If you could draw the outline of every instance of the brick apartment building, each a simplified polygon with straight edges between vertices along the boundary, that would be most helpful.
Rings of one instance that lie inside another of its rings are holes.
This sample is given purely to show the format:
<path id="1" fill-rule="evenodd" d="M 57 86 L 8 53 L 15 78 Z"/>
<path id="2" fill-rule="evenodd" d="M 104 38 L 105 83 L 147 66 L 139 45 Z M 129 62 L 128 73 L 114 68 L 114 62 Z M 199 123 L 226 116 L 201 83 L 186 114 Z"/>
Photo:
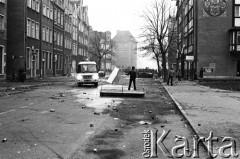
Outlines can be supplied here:
<path id="1" fill-rule="evenodd" d="M 204 71 L 204 77 L 233 77 L 240 76 L 240 0 L 177 0 L 177 9 L 178 37 L 178 44 L 179 60 L 178 58 L 179 65 L 182 69 L 183 76 L 188 79 L 192 79 L 197 75 L 202 67 Z"/>
<path id="2" fill-rule="evenodd" d="M 137 42 L 130 32 L 128 31 L 117 31 L 117 33 L 115 37 L 114 36 L 113 41 L 115 41 L 117 45 L 116 62 L 116 66 L 117 66 L 123 69 L 133 66 L 135 66 L 137 69 Z"/>
<path id="3" fill-rule="evenodd" d="M 80 50 L 78 54 L 78 44 L 80 39 L 78 34 L 83 24 L 79 23 L 78 17 L 85 22 L 85 28 L 89 28 L 87 12 L 87 7 L 83 5 L 83 0 L 12 0 L 8 0 L 8 11 L 7 13 L 8 25 L 7 29 L 9 33 L 7 36 L 8 41 L 7 50 L 8 48 L 7 61 L 7 65 L 6 72 L 8 77 L 12 78 L 17 75 L 20 68 L 24 69 L 26 72 L 27 78 L 32 78 L 50 76 L 54 76 L 69 75 L 73 69 L 72 62 L 72 56 L 76 56 L 75 67 L 78 61 L 84 60 L 80 56 Z M 84 55 L 87 55 L 87 47 L 88 31 L 85 35 L 84 50 Z M 5 3 L 1 0 L 0 3 L 0 7 L 4 7 Z M 0 32 L 0 47 L 2 42 L 1 37 L 1 29 Z M 2 8 L 0 12 L 1 17 Z"/>
<path id="4" fill-rule="evenodd" d="M 71 66 L 72 66 L 71 62 L 72 46 L 72 18 L 73 12 L 74 10 L 73 5 L 70 0 L 65 0 L 64 3 L 64 11 L 65 9 L 64 16 L 64 67 L 64 75 L 70 75 L 71 71 Z"/>
<path id="5" fill-rule="evenodd" d="M 6 69 L 5 71 L 6 61 L 7 44 L 7 0 L 0 0 L 0 78 L 4 78 L 5 77 Z"/>
<path id="6" fill-rule="evenodd" d="M 77 66 L 80 61 L 83 61 L 87 59 L 88 57 L 88 43 L 89 31 L 90 25 L 89 27 L 88 12 L 88 7 L 83 5 L 83 0 L 71 0 L 72 5 L 73 3 L 73 8 L 72 25 L 73 25 L 72 32 L 72 53 L 71 57 L 72 59 L 71 72 L 77 72 Z"/>

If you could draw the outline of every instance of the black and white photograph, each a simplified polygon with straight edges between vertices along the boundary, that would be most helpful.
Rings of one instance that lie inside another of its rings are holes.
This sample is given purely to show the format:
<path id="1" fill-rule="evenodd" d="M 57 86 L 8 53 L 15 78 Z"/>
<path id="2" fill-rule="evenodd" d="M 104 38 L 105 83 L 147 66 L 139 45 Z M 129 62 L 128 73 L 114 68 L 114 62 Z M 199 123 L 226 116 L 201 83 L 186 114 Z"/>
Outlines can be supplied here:
<path id="1" fill-rule="evenodd" d="M 240 159 L 240 0 L 0 0 L 0 159 L 143 159 L 147 158 L 166 159 Z"/>

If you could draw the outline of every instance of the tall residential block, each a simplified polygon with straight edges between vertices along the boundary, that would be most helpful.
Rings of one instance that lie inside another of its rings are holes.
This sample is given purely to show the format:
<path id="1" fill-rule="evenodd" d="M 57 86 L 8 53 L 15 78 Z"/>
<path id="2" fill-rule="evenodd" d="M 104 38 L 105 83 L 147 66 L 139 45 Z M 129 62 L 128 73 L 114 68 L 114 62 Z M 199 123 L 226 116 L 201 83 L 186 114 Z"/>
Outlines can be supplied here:
<path id="1" fill-rule="evenodd" d="M 204 71 L 204 77 L 208 77 L 219 78 L 240 76 L 240 0 L 177 0 L 177 7 L 178 37 L 178 48 L 180 56 L 179 63 L 180 67 L 184 70 L 183 74 L 185 78 L 193 78 L 199 75 L 201 67 Z"/>
<path id="2" fill-rule="evenodd" d="M 137 42 L 130 32 L 128 31 L 117 31 L 117 33 L 113 39 L 117 46 L 116 51 L 116 66 L 121 68 L 123 69 L 134 66 L 137 68 Z"/>
<path id="3" fill-rule="evenodd" d="M 7 45 L 7 2 L 9 1 L 5 0 L 0 0 L 0 78 L 4 78 L 5 76 L 6 70 L 5 65 L 6 67 L 6 61 Z"/>

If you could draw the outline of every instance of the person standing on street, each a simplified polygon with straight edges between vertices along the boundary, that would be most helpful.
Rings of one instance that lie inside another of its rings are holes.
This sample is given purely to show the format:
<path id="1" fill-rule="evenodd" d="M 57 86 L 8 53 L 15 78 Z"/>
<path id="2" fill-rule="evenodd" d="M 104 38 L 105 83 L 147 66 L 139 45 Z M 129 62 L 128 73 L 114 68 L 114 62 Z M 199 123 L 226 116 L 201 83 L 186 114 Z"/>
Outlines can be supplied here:
<path id="1" fill-rule="evenodd" d="M 133 82 L 134 88 L 135 91 L 136 89 L 136 78 L 137 74 L 136 73 L 135 68 L 136 67 L 132 66 L 132 70 L 128 72 L 127 76 L 128 75 L 130 75 L 130 78 L 128 90 L 130 90 L 131 86 L 132 81 Z"/>
<path id="2" fill-rule="evenodd" d="M 180 80 L 181 82 L 181 73 L 180 69 L 178 69 L 176 74 L 178 74 L 176 76 L 179 82 Z"/>
<path id="3" fill-rule="evenodd" d="M 168 84 L 169 86 L 169 82 L 171 79 L 171 85 L 172 87 L 173 83 L 174 72 L 172 67 L 169 71 L 168 76 L 167 86 Z"/>

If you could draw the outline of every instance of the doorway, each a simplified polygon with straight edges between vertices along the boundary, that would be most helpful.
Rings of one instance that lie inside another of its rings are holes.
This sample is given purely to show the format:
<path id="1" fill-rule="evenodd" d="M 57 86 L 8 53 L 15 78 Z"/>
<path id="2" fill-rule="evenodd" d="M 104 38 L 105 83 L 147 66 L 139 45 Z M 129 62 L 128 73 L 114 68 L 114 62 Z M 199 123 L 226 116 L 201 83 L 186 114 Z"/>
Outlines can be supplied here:
<path id="1" fill-rule="evenodd" d="M 4 72 L 4 58 L 3 47 L 0 46 L 0 74 L 3 74 Z"/>
<path id="2" fill-rule="evenodd" d="M 240 60 L 237 60 L 237 76 L 240 77 Z"/>

